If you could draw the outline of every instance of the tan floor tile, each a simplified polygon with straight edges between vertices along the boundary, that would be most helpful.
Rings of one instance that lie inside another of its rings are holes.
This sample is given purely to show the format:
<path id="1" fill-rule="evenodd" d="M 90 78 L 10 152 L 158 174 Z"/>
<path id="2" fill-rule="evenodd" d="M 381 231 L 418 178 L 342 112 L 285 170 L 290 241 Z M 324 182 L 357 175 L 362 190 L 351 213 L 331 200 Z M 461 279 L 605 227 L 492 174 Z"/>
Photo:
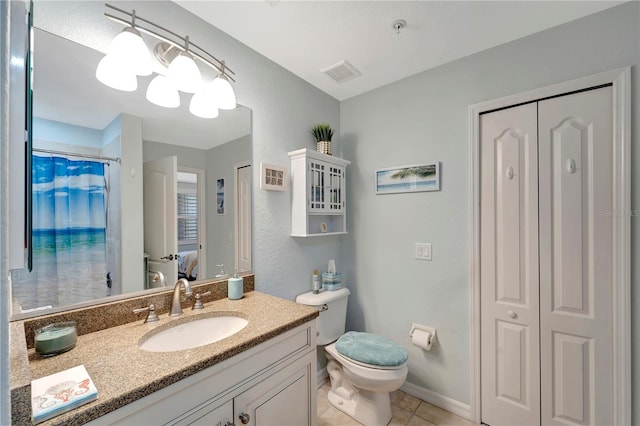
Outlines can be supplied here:
<path id="1" fill-rule="evenodd" d="M 475 426 L 474 423 L 440 408 L 400 391 L 390 393 L 392 416 L 388 426 Z M 318 426 L 361 426 L 361 424 L 329 404 L 327 395 L 330 388 L 330 384 L 327 380 L 317 391 L 317 411 Z"/>
<path id="2" fill-rule="evenodd" d="M 475 424 L 465 419 L 433 405 L 423 401 L 416 410 L 415 415 L 436 425 L 441 426 L 470 426 Z"/>
<path id="3" fill-rule="evenodd" d="M 425 420 L 415 415 L 413 415 L 410 420 L 407 426 L 437 426 L 432 423 Z"/>
<path id="4" fill-rule="evenodd" d="M 390 394 L 391 404 L 396 405 L 401 408 L 412 413 L 414 413 L 420 404 L 421 400 L 417 398 L 402 391 L 398 390 Z"/>
<path id="5" fill-rule="evenodd" d="M 396 405 L 391 405 L 392 417 L 388 425 L 391 426 L 406 426 L 412 416 L 412 413 L 403 409 Z"/>
<path id="6" fill-rule="evenodd" d="M 318 426 L 361 426 L 361 424 L 355 420 L 338 410 L 331 405 L 323 414 L 318 416 Z"/>
<path id="7" fill-rule="evenodd" d="M 328 393 L 330 389 L 328 382 L 319 387 L 317 391 L 317 416 L 320 417 L 330 406 L 328 399 Z"/>

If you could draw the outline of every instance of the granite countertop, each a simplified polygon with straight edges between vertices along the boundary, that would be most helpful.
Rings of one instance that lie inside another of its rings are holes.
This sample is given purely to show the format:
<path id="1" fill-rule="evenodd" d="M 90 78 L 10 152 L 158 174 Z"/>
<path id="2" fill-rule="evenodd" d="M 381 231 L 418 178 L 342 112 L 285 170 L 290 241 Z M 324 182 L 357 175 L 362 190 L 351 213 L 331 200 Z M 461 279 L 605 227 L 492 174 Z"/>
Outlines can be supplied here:
<path id="1" fill-rule="evenodd" d="M 76 347 L 70 351 L 50 358 L 40 358 L 32 348 L 12 347 L 12 397 L 20 396 L 20 401 L 12 401 L 12 405 L 18 403 L 24 420 L 27 411 L 30 418 L 30 381 L 79 365 L 84 365 L 98 389 L 98 399 L 47 421 L 44 425 L 81 424 L 97 418 L 167 386 L 216 364 L 317 317 L 319 313 L 313 308 L 251 290 L 238 300 L 220 299 L 205 304 L 205 309 L 194 311 L 187 307 L 182 316 L 171 318 L 165 313 L 161 314 L 159 323 L 145 324 L 142 320 L 78 336 Z M 138 343 L 142 336 L 155 329 L 165 328 L 170 322 L 186 322 L 200 316 L 218 316 L 222 315 L 240 316 L 248 320 L 248 325 L 236 334 L 214 343 L 186 350 L 173 352 L 149 352 L 138 349 Z M 12 323 L 12 340 L 20 339 L 20 322 Z"/>

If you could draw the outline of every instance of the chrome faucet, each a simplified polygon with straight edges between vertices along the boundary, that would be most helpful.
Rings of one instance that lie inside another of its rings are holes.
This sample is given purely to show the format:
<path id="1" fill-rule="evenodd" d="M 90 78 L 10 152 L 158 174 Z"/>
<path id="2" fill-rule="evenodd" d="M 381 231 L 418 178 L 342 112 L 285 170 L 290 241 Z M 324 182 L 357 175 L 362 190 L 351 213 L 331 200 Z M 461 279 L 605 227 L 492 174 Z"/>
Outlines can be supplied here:
<path id="1" fill-rule="evenodd" d="M 190 285 L 187 279 L 181 277 L 176 283 L 174 289 L 172 301 L 169 315 L 173 317 L 182 315 L 182 311 L 180 297 L 180 291 L 183 286 L 185 290 L 185 295 L 190 296 L 192 292 Z"/>

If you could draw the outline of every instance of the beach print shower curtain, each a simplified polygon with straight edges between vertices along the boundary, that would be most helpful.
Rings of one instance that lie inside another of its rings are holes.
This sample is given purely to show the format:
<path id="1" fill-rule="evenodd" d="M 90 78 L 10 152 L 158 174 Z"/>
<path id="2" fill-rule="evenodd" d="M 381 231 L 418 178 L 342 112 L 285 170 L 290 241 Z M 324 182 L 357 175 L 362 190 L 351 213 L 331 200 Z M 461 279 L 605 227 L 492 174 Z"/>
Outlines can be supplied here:
<path id="1" fill-rule="evenodd" d="M 105 178 L 105 164 L 94 161 L 69 159 L 57 156 L 33 156 L 33 271 L 20 277 L 22 282 L 14 282 L 14 288 L 20 292 L 31 291 L 31 296 L 20 297 L 23 309 L 47 306 L 60 306 L 106 296 L 106 247 L 105 243 L 107 182 Z M 24 306 L 31 299 L 36 306 Z"/>

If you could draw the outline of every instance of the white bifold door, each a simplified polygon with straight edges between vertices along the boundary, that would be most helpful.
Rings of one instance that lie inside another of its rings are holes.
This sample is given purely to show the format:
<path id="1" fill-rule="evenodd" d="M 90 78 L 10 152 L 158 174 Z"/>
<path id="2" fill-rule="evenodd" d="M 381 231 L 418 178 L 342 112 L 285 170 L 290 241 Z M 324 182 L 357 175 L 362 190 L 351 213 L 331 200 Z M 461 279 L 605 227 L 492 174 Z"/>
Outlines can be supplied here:
<path id="1" fill-rule="evenodd" d="M 526 104 L 481 115 L 481 198 L 481 410 L 482 422 L 491 425 L 609 425 L 613 423 L 612 296 L 612 216 L 613 162 L 612 87 L 604 87 Z"/>

